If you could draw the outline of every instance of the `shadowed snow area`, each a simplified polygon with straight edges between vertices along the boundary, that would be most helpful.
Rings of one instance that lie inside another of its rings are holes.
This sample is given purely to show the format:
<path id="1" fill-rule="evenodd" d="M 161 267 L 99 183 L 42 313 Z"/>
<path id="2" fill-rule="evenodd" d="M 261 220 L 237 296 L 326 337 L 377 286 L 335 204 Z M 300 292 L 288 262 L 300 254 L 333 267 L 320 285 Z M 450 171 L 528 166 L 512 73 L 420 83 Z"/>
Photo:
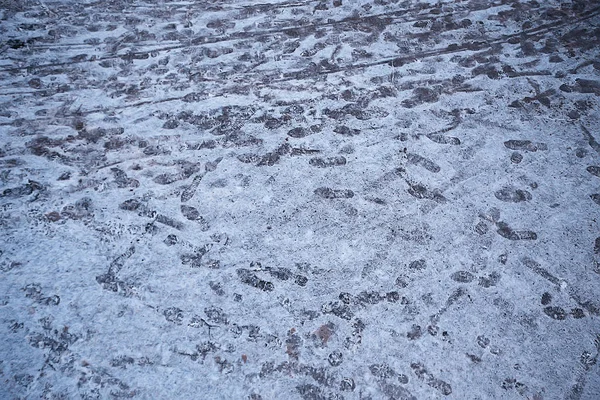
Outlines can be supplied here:
<path id="1" fill-rule="evenodd" d="M 5 399 L 359 399 L 461 399 L 600 400 L 600 1 L 458 0 L 453 1 L 395 0 L 30 1 L 0 0 L 0 398 Z"/>

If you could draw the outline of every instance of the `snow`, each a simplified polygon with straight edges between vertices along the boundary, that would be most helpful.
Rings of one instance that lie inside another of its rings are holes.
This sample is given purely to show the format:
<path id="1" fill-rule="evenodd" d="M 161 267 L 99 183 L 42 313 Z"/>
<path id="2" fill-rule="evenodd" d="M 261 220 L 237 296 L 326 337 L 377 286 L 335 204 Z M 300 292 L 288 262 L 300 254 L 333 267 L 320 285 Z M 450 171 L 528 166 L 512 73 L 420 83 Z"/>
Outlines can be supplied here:
<path id="1" fill-rule="evenodd" d="M 399 399 L 600 399 L 600 226 L 600 76 L 598 28 L 600 9 L 594 1 L 281 1 L 145 2 L 141 1 L 5 1 L 0 8 L 0 302 L 0 398 Z"/>

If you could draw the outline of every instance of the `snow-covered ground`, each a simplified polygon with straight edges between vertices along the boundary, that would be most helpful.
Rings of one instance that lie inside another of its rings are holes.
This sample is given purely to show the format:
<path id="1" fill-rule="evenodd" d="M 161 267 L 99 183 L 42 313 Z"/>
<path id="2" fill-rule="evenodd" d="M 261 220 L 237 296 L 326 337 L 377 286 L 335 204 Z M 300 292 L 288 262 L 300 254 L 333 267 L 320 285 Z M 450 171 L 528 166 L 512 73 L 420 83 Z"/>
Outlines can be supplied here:
<path id="1" fill-rule="evenodd" d="M 600 1 L 416 0 L 39 1 L 0 0 L 0 399 L 119 398 L 162 399 L 600 399 Z"/>

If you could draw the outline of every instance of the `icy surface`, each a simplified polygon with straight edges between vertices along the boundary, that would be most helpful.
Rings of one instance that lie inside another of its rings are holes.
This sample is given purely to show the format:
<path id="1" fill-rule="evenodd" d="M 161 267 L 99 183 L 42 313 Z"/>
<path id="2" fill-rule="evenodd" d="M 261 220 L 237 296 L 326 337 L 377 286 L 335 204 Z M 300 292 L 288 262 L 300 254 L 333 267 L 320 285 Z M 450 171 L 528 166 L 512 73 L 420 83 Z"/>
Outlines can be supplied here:
<path id="1" fill-rule="evenodd" d="M 2 0 L 0 8 L 0 398 L 279 399 L 600 399 L 600 83 L 600 1 L 562 1 L 473 0 L 459 1 L 330 0 L 324 1 L 40 1 Z"/>

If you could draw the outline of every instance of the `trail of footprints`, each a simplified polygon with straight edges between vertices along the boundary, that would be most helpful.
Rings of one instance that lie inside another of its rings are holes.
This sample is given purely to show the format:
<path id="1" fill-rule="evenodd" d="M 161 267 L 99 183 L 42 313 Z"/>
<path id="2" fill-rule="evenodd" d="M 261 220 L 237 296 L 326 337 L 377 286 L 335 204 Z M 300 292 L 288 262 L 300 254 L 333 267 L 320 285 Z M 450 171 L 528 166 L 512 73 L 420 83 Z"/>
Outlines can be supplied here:
<path id="1" fill-rule="evenodd" d="M 388 292 L 364 291 L 357 294 L 341 293 L 338 300 L 324 304 L 314 315 L 331 315 L 350 323 L 353 328 L 344 345 L 348 350 L 360 344 L 364 325 L 358 316 L 365 306 L 372 306 L 382 302 L 399 303 L 414 319 L 420 316 L 412 300 L 393 290 Z M 261 376 L 265 377 L 275 372 L 292 371 L 312 377 L 318 385 L 306 384 L 297 386 L 298 393 L 305 398 L 318 398 L 335 393 L 355 390 L 355 380 L 294 362 L 309 336 L 303 338 L 291 332 L 285 341 L 291 361 L 277 366 L 271 363 L 263 364 Z M 233 325 L 220 308 L 206 308 L 203 316 L 193 315 L 187 316 L 183 310 L 176 307 L 169 307 L 161 311 L 165 320 L 174 324 L 206 329 L 208 333 L 231 326 L 228 333 L 236 337 L 248 329 L 248 341 L 263 337 L 267 345 L 283 341 L 275 336 L 258 334 L 260 327 Z M 405 335 L 408 340 L 418 340 L 425 332 L 436 337 L 440 331 L 437 325 L 441 315 L 448 311 L 458 301 L 469 293 L 464 286 L 476 281 L 479 287 L 486 289 L 499 285 L 502 275 L 495 271 L 478 275 L 461 269 L 448 277 L 461 286 L 450 294 L 445 304 L 430 319 L 427 328 L 414 323 Z M 272 292 L 276 284 L 261 277 L 267 275 L 281 282 L 291 281 L 300 287 L 305 287 L 310 278 L 283 267 L 272 267 L 253 262 L 246 268 L 238 268 L 235 273 L 241 283 L 264 292 Z M 181 193 L 181 215 L 186 219 L 200 224 L 202 232 L 211 229 L 196 208 L 184 204 L 193 198 L 203 177 L 216 169 L 221 159 L 206 163 L 204 173 L 197 167 L 174 180 L 168 179 L 164 183 L 169 184 L 179 179 L 192 179 Z M 384 364 L 373 364 L 368 369 L 378 380 L 382 392 L 393 398 L 416 398 L 404 386 L 410 381 L 407 375 L 397 373 Z M 526 230 L 515 230 L 501 220 L 498 208 L 480 214 L 481 221 L 474 230 L 482 235 L 487 233 L 489 224 L 495 225 L 498 235 L 509 240 L 537 240 L 536 233 Z M 172 233 L 164 240 L 168 246 L 181 245 L 193 251 L 181 256 L 182 264 L 197 267 L 219 268 L 218 261 L 203 263 L 202 259 L 210 250 L 211 246 L 198 247 L 182 241 Z M 540 299 L 544 315 L 555 320 L 563 320 L 570 316 L 577 319 L 586 317 L 586 313 L 597 314 L 597 309 L 588 301 L 587 308 L 575 307 L 569 313 L 559 306 L 552 305 L 552 295 L 546 291 Z M 117 274 L 136 249 L 132 247 L 111 264 L 108 273 L 97 278 L 105 289 L 127 293 L 128 284 L 117 279 Z M 121 204 L 120 209 L 136 212 L 141 216 L 181 231 L 184 224 L 149 209 L 141 201 L 130 199 Z M 444 395 L 452 394 L 451 385 L 431 374 L 423 363 L 413 362 L 409 365 L 414 377 Z M 407 182 L 407 193 L 418 199 L 427 199 L 442 204 L 448 201 L 440 192 L 428 190 L 422 183 L 413 183 L 403 167 L 395 173 Z M 506 185 L 492 194 L 496 199 L 505 203 L 526 203 L 534 200 L 530 191 Z M 286 144 L 269 156 L 237 156 L 242 163 L 251 160 L 258 167 L 267 167 L 277 162 L 279 156 L 301 151 Z M 175 350 L 178 354 L 189 357 L 193 361 L 200 359 L 205 360 L 209 354 L 223 350 L 218 343 L 209 341 L 191 350 Z M 343 167 L 348 163 L 344 156 L 310 157 L 308 164 L 316 168 L 332 168 Z M 328 200 L 350 200 L 356 195 L 350 189 L 315 188 L 314 194 Z M 440 173 L 440 167 L 425 157 L 409 152 L 406 156 L 407 164 L 423 168 L 431 173 Z M 545 145 L 524 140 L 511 140 L 504 143 L 507 148 L 515 151 L 534 152 L 547 149 Z M 560 281 L 533 260 L 525 259 L 523 264 L 543 278 L 558 286 Z M 329 322 L 311 336 L 323 345 L 339 327 Z M 214 361 L 222 373 L 232 373 L 236 367 L 235 362 L 214 355 Z M 512 378 L 507 378 L 501 385 L 506 390 L 516 389 L 520 394 L 527 391 L 526 386 Z M 334 350 L 327 358 L 331 367 L 336 367 L 344 363 L 344 351 Z M 114 168 L 115 181 L 120 189 L 136 182 Z M 419 271 L 427 268 L 426 260 L 420 259 L 409 263 L 408 271 Z M 394 284 L 402 290 L 410 286 L 411 279 L 407 276 L 399 276 Z M 476 341 L 480 348 L 487 348 L 490 340 L 481 335 Z M 223 296 L 221 285 L 210 281 L 210 286 L 217 295 Z M 467 357 L 474 363 L 482 363 L 482 357 L 468 352 Z M 441 340 L 450 340 L 446 331 L 440 334 Z M 500 256 L 499 263 L 506 264 L 506 256 Z M 595 175 L 596 170 L 590 166 L 587 171 Z M 500 354 L 500 349 L 491 349 L 492 354 Z M 316 318 L 309 313 L 304 316 L 310 319 Z M 394 377 L 398 383 L 388 382 Z"/>

